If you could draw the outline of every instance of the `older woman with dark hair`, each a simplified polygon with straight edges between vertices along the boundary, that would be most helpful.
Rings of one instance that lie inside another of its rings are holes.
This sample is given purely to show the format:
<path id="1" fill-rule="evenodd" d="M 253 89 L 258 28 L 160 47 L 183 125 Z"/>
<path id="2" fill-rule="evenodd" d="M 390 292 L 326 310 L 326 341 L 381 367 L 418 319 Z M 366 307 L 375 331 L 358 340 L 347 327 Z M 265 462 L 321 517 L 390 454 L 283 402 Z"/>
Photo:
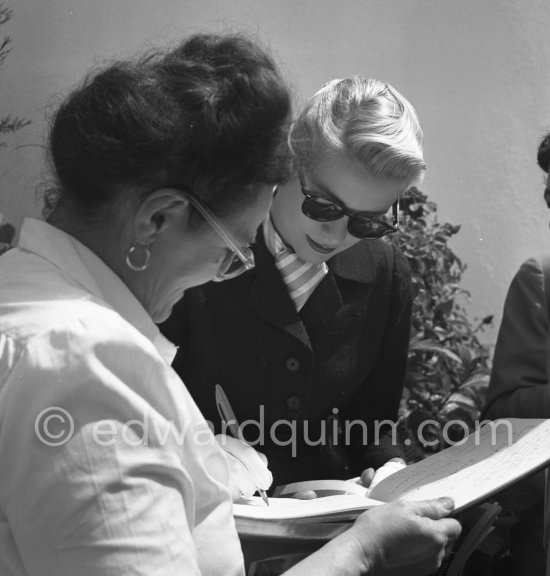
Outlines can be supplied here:
<path id="1" fill-rule="evenodd" d="M 51 129 L 50 147 L 59 189 L 46 222 L 28 219 L 22 228 L 18 247 L 0 258 L 0 573 L 19 576 L 130 575 L 243 575 L 243 560 L 233 519 L 228 460 L 180 379 L 170 367 L 176 348 L 161 336 L 154 323 L 164 320 L 187 288 L 214 278 L 231 277 L 255 263 L 248 247 L 269 208 L 274 184 L 285 179 L 287 171 L 286 130 L 290 107 L 289 94 L 272 60 L 253 44 L 239 36 L 197 35 L 165 54 L 155 54 L 141 60 L 116 63 L 88 78 L 59 108 Z M 446 518 L 453 504 L 445 501 L 386 505 L 363 515 L 351 529 L 294 569 L 300 574 L 393 574 L 404 564 L 409 575 L 427 572 L 436 567 L 460 529 L 456 521 Z"/>

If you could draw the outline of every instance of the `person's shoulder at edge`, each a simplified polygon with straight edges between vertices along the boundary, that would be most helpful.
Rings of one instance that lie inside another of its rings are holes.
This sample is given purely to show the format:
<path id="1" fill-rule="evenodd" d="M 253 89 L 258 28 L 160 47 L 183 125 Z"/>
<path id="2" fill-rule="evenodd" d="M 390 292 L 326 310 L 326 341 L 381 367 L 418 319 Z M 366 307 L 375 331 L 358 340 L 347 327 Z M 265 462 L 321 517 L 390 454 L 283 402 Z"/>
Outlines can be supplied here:
<path id="1" fill-rule="evenodd" d="M 542 274 L 545 266 L 550 266 L 550 253 L 541 253 L 529 257 L 522 262 L 516 271 L 515 276 L 519 276 L 534 275 L 538 276 Z"/>
<path id="2" fill-rule="evenodd" d="M 550 267 L 550 254 L 541 254 L 532 256 L 523 261 L 516 271 L 508 287 L 504 308 L 504 321 L 508 315 L 522 300 L 531 307 L 537 300 L 539 307 L 544 297 L 544 293 L 550 286 L 546 288 L 545 273 L 545 268 Z"/>
<path id="3" fill-rule="evenodd" d="M 346 279 L 364 283 L 369 283 L 383 275 L 391 276 L 394 271 L 403 276 L 409 276 L 410 272 L 407 262 L 401 251 L 388 242 L 382 239 L 363 240 L 337 255 L 328 261 L 329 267 L 336 275 Z"/>

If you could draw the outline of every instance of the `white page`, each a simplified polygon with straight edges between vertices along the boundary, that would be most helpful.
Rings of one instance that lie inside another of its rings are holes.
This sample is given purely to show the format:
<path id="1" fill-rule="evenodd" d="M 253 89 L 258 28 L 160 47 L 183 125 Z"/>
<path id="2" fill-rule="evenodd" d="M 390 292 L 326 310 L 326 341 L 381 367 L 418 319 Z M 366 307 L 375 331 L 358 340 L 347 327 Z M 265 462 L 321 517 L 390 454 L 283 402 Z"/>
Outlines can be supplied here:
<path id="1" fill-rule="evenodd" d="M 498 426 L 487 425 L 481 428 L 480 432 L 471 434 L 464 444 L 453 446 L 406 468 L 385 479 L 369 493 L 369 497 L 388 502 L 395 499 L 422 500 L 445 496 L 453 497 L 457 510 L 480 500 L 550 462 L 550 420 L 542 419 L 506 419 L 511 425 L 513 445 L 508 445 L 509 427 L 500 421 Z"/>
<path id="2" fill-rule="evenodd" d="M 233 505 L 233 512 L 236 517 L 270 520 L 278 520 L 308 518 L 331 515 L 343 516 L 339 513 L 359 512 L 373 506 L 382 504 L 382 502 L 355 495 L 335 495 L 309 500 L 303 500 L 292 498 L 269 498 L 269 508 L 260 497 L 252 497 L 242 498 Z M 354 514 L 347 514 L 349 518 Z"/>

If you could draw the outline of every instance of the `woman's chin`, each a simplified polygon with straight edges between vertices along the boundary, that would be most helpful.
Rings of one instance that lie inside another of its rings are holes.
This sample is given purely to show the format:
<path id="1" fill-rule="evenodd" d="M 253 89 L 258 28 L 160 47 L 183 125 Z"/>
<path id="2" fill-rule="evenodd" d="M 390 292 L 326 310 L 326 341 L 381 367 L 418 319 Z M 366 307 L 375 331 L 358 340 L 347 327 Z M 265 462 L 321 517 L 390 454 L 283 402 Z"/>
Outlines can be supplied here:
<path id="1" fill-rule="evenodd" d="M 296 250 L 296 255 L 302 260 L 309 263 L 314 264 L 319 264 L 329 259 L 333 255 L 316 251 L 306 244 L 306 246 L 302 247 L 298 250 Z"/>
<path id="2" fill-rule="evenodd" d="M 172 306 L 163 308 L 155 311 L 150 314 L 152 319 L 155 324 L 159 324 L 162 323 L 168 319 L 173 309 L 173 304 Z"/>
<path id="3" fill-rule="evenodd" d="M 181 291 L 177 296 L 161 305 L 157 305 L 155 308 L 148 311 L 152 319 L 155 324 L 159 324 L 165 321 L 169 318 L 176 303 L 183 297 L 184 291 Z"/>
<path id="4" fill-rule="evenodd" d="M 218 269 L 217 266 L 213 271 L 209 270 L 207 274 L 198 275 L 191 278 L 186 278 L 184 282 L 180 282 L 170 293 L 171 295 L 165 298 L 163 302 L 158 302 L 152 303 L 147 309 L 150 316 L 156 324 L 161 323 L 168 319 L 172 312 L 173 307 L 182 299 L 186 290 L 206 283 L 213 280 Z"/>

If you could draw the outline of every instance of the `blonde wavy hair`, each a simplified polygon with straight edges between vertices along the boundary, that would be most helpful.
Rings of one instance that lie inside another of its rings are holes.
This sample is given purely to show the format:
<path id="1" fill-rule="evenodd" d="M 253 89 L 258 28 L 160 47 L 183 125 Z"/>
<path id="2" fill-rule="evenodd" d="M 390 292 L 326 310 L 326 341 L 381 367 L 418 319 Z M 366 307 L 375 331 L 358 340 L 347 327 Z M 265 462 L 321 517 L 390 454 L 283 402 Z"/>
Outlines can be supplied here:
<path id="1" fill-rule="evenodd" d="M 335 152 L 347 154 L 357 160 L 370 174 L 394 179 L 408 184 L 417 183 L 421 180 L 425 167 L 422 145 L 423 133 L 416 113 L 412 105 L 396 90 L 385 82 L 361 76 L 354 76 L 344 79 L 336 79 L 329 82 L 310 99 L 294 123 L 289 136 L 289 142 L 297 163 L 311 168 L 325 156 Z"/>

